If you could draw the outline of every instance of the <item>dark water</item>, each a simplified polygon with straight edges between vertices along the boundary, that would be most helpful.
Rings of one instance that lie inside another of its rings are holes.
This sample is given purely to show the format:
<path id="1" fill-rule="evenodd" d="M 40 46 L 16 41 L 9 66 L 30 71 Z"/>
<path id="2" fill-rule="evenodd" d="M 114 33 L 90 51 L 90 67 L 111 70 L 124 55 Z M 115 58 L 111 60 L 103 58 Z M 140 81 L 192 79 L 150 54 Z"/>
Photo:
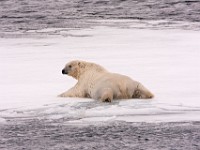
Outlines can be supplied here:
<path id="1" fill-rule="evenodd" d="M 0 0 L 0 31 L 5 31 L 9 32 L 22 30 L 22 31 L 56 27 L 57 28 L 73 28 L 88 27 L 93 24 L 87 20 L 108 19 L 127 19 L 150 20 L 166 20 L 175 21 L 200 22 L 200 0 Z"/>
<path id="2" fill-rule="evenodd" d="M 128 150 L 132 149 L 143 150 L 200 150 L 200 122 L 180 123 L 161 123 L 157 124 L 145 123 L 136 123 L 114 122 L 107 123 L 95 125 L 69 125 L 63 123 L 63 120 L 55 120 L 52 122 L 46 120 L 39 120 L 35 119 L 33 120 L 20 120 L 12 122 L 4 126 L 0 126 L 1 129 L 0 134 L 0 150 L 20 150 L 24 149 L 29 150 L 40 150 L 44 149 L 49 150 L 80 150 L 78 149 L 87 150 L 95 149 L 102 150 Z"/>

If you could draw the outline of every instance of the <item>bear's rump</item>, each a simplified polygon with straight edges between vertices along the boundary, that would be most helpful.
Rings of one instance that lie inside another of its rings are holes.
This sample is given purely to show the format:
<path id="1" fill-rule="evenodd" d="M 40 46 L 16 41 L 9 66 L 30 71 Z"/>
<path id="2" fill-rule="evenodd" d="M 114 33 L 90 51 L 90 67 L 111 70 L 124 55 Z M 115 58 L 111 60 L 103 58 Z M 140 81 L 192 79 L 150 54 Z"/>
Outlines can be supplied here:
<path id="1" fill-rule="evenodd" d="M 102 94 L 101 92 L 106 90 L 107 89 L 111 89 L 113 92 L 113 98 L 116 99 L 124 99 L 131 98 L 134 92 L 135 87 L 133 82 L 134 81 L 129 78 L 125 76 L 116 74 L 110 74 L 98 80 L 99 81 L 95 84 L 94 91 L 92 93 L 91 97 L 95 97 L 95 99 L 99 99 L 96 97 L 98 97 Z"/>

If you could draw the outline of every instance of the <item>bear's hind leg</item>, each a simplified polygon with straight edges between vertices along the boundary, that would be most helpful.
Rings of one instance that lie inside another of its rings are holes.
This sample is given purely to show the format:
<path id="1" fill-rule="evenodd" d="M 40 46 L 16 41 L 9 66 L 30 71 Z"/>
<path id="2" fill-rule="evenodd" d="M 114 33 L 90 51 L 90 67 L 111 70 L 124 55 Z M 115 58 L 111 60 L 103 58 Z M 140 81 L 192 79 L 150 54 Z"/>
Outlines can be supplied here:
<path id="1" fill-rule="evenodd" d="M 138 84 L 137 87 L 137 89 L 135 90 L 133 95 L 132 98 L 136 98 L 147 99 L 153 98 L 154 96 L 150 91 L 141 84 Z"/>
<path id="2" fill-rule="evenodd" d="M 111 88 L 104 88 L 101 92 L 100 100 L 103 102 L 112 102 L 113 98 L 113 92 Z"/>

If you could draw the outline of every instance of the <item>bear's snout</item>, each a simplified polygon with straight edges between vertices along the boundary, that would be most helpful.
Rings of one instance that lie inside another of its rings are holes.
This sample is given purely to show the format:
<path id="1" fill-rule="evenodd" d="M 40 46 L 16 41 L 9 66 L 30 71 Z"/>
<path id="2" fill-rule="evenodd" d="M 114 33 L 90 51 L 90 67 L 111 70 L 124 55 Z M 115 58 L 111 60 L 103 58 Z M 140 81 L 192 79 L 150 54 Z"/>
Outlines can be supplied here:
<path id="1" fill-rule="evenodd" d="M 62 74 L 67 74 L 67 70 L 66 72 L 64 68 L 62 71 Z"/>

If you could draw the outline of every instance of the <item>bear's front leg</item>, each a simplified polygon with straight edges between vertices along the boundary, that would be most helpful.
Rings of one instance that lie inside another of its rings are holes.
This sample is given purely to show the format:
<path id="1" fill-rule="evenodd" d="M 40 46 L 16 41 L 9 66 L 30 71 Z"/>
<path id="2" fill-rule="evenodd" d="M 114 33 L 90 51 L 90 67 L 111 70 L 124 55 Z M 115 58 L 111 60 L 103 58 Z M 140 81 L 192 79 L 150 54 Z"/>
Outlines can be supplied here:
<path id="1" fill-rule="evenodd" d="M 58 97 L 76 97 L 72 95 L 74 94 L 72 94 L 67 91 L 63 93 L 58 95 Z"/>
<path id="2" fill-rule="evenodd" d="M 62 97 L 81 97 L 81 98 L 85 96 L 83 95 L 85 95 L 83 91 L 82 91 L 78 88 L 76 87 L 74 87 L 65 92 L 57 96 Z"/>

